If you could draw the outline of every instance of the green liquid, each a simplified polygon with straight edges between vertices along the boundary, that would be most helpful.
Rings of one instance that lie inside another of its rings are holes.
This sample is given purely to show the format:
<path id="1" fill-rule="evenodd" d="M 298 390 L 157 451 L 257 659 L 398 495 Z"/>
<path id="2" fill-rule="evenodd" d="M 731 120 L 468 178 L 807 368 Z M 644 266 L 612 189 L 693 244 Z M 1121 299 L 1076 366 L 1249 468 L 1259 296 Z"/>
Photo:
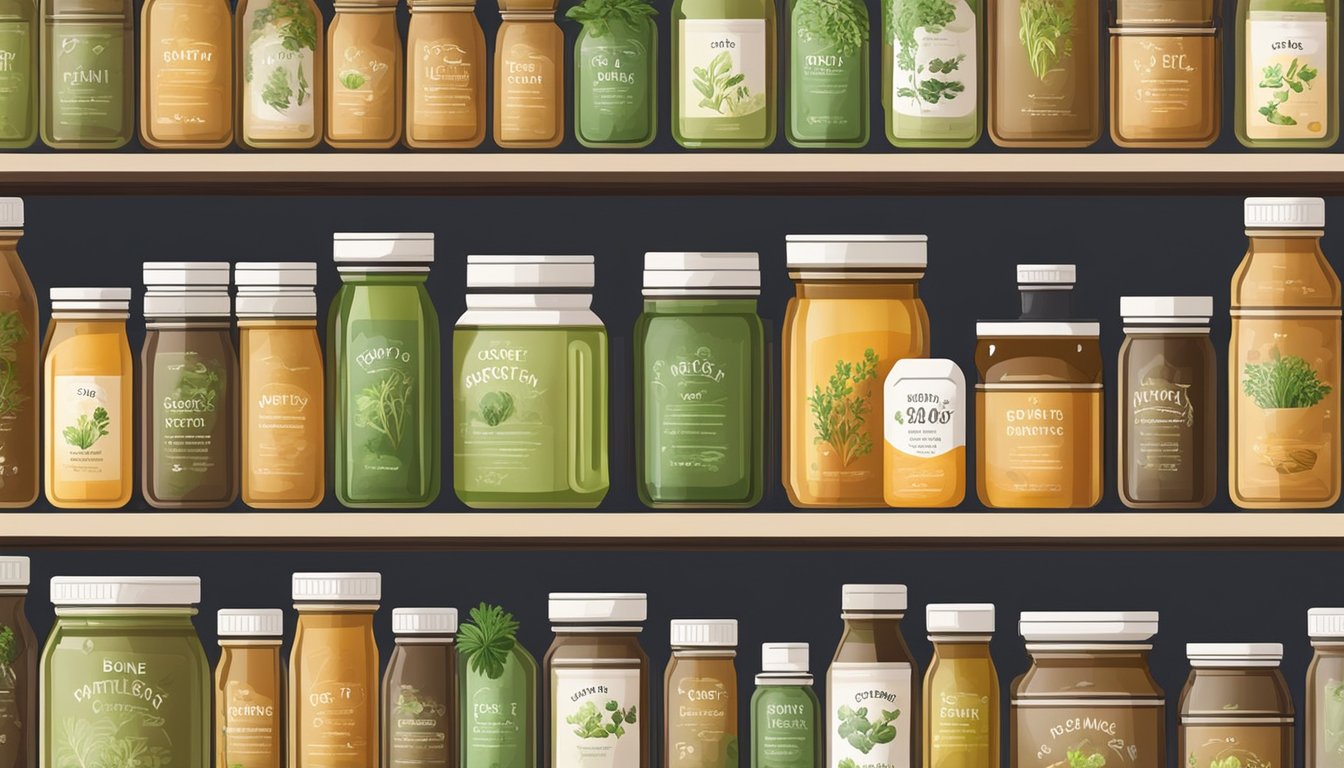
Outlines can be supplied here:
<path id="1" fill-rule="evenodd" d="M 639 148 L 650 144 L 656 132 L 656 93 L 657 29 L 651 18 L 640 18 L 634 26 L 618 18 L 609 20 L 607 35 L 600 37 L 592 35 L 586 24 L 575 46 L 575 134 L 583 146 Z"/>
<path id="2" fill-rule="evenodd" d="M 882 53 L 882 101 L 886 114 L 886 134 L 891 145 L 904 148 L 966 148 L 978 143 L 982 130 L 981 91 L 984 46 L 983 19 L 979 0 L 883 0 Z M 932 23 L 933 19 L 949 21 L 942 27 Z"/>
<path id="3" fill-rule="evenodd" d="M 865 4 L 856 0 L 835 0 L 835 4 L 849 9 L 847 16 L 835 15 L 830 18 L 849 18 L 855 20 L 836 30 L 817 23 L 818 15 L 808 8 L 821 0 L 791 0 L 790 7 L 788 115 L 786 135 L 790 144 L 800 147 L 833 148 L 863 147 L 869 139 L 869 77 L 868 12 Z M 864 42 L 856 45 L 851 41 L 856 37 Z"/>
<path id="4" fill-rule="evenodd" d="M 520 644 L 515 643 L 499 677 L 493 679 L 484 673 L 472 669 L 469 661 L 464 658 L 459 665 L 461 713 L 461 768 L 534 768 L 536 761 L 536 740 L 537 662 Z"/>
<path id="5" fill-rule="evenodd" d="M 636 448 L 639 471 L 638 496 L 649 506 L 752 506 L 762 498 L 764 468 L 765 361 L 762 325 L 755 300 L 647 300 L 635 329 Z"/>
<path id="6" fill-rule="evenodd" d="M 511 327 L 459 326 L 454 333 L 454 489 L 465 504 L 477 508 L 589 508 L 597 506 L 608 491 L 608 343 L 606 330 L 599 326 Z"/>
<path id="7" fill-rule="evenodd" d="M 751 733 L 752 743 L 751 768 L 819 768 L 824 760 L 822 755 L 824 740 L 820 732 L 820 705 L 812 686 L 799 684 L 763 685 L 759 681 L 751 702 Z"/>
<path id="8" fill-rule="evenodd" d="M 441 449 L 439 388 L 440 342 L 438 319 L 424 285 L 426 274 L 387 275 L 344 273 L 342 286 L 332 306 L 329 334 L 328 383 L 332 425 L 332 473 L 338 498 L 345 506 L 419 508 L 431 503 L 439 494 Z"/>
<path id="9" fill-rule="evenodd" d="M 674 56 L 672 82 L 673 135 L 679 144 L 689 148 L 765 148 L 774 142 L 777 110 L 776 8 L 773 0 L 676 0 L 671 14 Z"/>
<path id="10" fill-rule="evenodd" d="M 43 0 L 41 134 L 45 143 L 58 148 L 113 149 L 125 145 L 132 136 L 134 107 L 134 41 L 131 27 L 132 9 L 129 0 Z"/>
<path id="11" fill-rule="evenodd" d="M 37 135 L 37 10 L 32 0 L 0 0 L 0 148 L 25 148 L 33 143 Z"/>

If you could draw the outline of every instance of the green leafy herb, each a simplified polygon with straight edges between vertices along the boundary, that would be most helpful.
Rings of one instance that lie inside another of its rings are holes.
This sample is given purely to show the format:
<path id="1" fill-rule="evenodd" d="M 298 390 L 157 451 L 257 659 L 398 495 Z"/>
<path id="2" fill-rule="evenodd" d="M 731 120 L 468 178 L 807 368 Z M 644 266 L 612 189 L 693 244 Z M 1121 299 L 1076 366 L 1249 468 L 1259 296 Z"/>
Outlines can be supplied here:
<path id="1" fill-rule="evenodd" d="M 1258 88 L 1273 89 L 1270 100 L 1256 110 L 1271 124 L 1285 126 L 1297 125 L 1297 121 L 1291 116 L 1282 114 L 1278 109 L 1289 101 L 1293 93 L 1300 94 L 1311 87 L 1319 73 L 1317 69 L 1300 63 L 1299 58 L 1294 58 L 1285 72 L 1281 63 L 1264 67 Z"/>
<path id="2" fill-rule="evenodd" d="M 466 657 L 472 671 L 497 680 L 503 673 L 507 662 L 516 644 L 516 634 L 520 624 L 500 606 L 482 603 L 469 611 L 471 622 L 463 624 L 459 629 L 457 643 L 461 653 Z"/>
<path id="3" fill-rule="evenodd" d="M 94 410 L 92 417 L 88 415 L 80 415 L 75 426 L 66 427 L 63 431 L 63 437 L 68 444 L 83 450 L 89 450 L 100 438 L 109 434 L 110 418 L 106 409 L 100 406 Z"/>
<path id="4" fill-rule="evenodd" d="M 388 448 L 387 453 L 394 454 L 399 451 L 404 434 L 414 383 L 408 375 L 398 370 L 391 370 L 379 381 L 363 389 L 356 399 L 355 423 L 357 427 L 372 429 L 381 435 Z"/>
<path id="5" fill-rule="evenodd" d="M 297 106 L 303 106 L 309 95 L 309 83 L 305 75 L 302 63 L 300 62 L 296 71 L 298 85 L 299 89 L 297 95 Z"/>
<path id="6" fill-rule="evenodd" d="M 950 100 L 965 91 L 965 84 L 959 80 L 946 80 L 934 78 L 921 79 L 927 68 L 918 64 L 919 39 L 916 33 L 921 27 L 928 34 L 938 34 L 955 19 L 955 6 L 947 0 L 902 0 L 899 9 L 892 11 L 890 1 L 884 4 L 884 18 L 887 33 L 898 49 L 894 68 L 907 75 L 907 84 L 897 88 L 897 97 L 913 99 L 917 102 L 933 104 L 943 100 Z M 960 68 L 966 56 L 962 54 L 954 58 L 945 59 L 935 58 L 928 62 L 927 74 L 950 74 Z"/>
<path id="7" fill-rule="evenodd" d="M 1306 408 L 1314 406 L 1326 397 L 1332 390 L 1330 386 L 1320 381 L 1316 371 L 1300 356 L 1282 356 L 1277 346 L 1270 353 L 1270 361 L 1258 364 L 1248 364 L 1244 367 L 1242 384 L 1244 393 L 1255 401 L 1256 405 L 1263 409 Z"/>
<path id="8" fill-rule="evenodd" d="M 566 717 L 566 723 L 575 726 L 574 732 L 580 739 L 602 739 L 612 737 L 619 739 L 626 733 L 624 724 L 636 724 L 636 708 L 632 706 L 624 710 L 615 699 L 607 701 L 602 710 L 592 701 L 585 701 L 573 714 Z"/>
<path id="9" fill-rule="evenodd" d="M 1022 0 L 1019 11 L 1020 22 L 1019 39 L 1026 50 L 1029 64 L 1035 76 L 1041 81 L 1064 59 L 1072 55 L 1073 43 L 1075 0 Z"/>
<path id="10" fill-rule="evenodd" d="M 7 667 L 12 664 L 17 659 L 19 651 L 17 637 L 12 628 L 4 625 L 0 630 L 0 667 Z"/>
<path id="11" fill-rule="evenodd" d="M 842 759 L 838 764 L 837 768 L 858 768 L 857 762 L 850 758 L 847 757 Z"/>
<path id="12" fill-rule="evenodd" d="M 1079 749 L 1071 749 L 1067 751 L 1066 755 L 1069 768 L 1104 768 L 1106 761 L 1105 756 L 1101 754 L 1094 754 L 1088 755 Z"/>
<path id="13" fill-rule="evenodd" d="M 849 363 L 842 360 L 837 361 L 834 374 L 829 378 L 825 391 L 818 385 L 808 400 L 814 420 L 815 442 L 829 444 L 845 466 L 872 451 L 873 443 L 863 423 L 871 409 L 870 396 L 871 384 L 863 393 L 856 392 L 859 385 L 877 380 L 878 358 L 874 350 L 870 348 L 865 351 L 863 360 L 857 363 Z"/>
<path id="14" fill-rule="evenodd" d="M 28 335 L 18 311 L 0 312 L 0 418 L 8 418 L 17 415 L 31 396 L 23 392 L 17 369 L 18 355 L 17 347 Z"/>
<path id="15" fill-rule="evenodd" d="M 821 52 L 832 52 L 844 56 L 858 55 L 869 38 L 869 19 L 865 5 L 849 0 L 796 0 L 793 9 L 794 34 L 803 42 L 824 41 L 828 47 Z"/>
<path id="16" fill-rule="evenodd" d="M 400 685 L 398 692 L 398 696 L 395 708 L 396 714 L 417 717 L 427 713 L 434 716 L 442 717 L 447 711 L 445 706 L 428 697 L 423 696 L 419 689 L 410 685 Z"/>
<path id="17" fill-rule="evenodd" d="M 657 14 L 656 9 L 646 0 L 585 0 L 566 11 L 566 18 L 581 23 L 590 36 L 600 38 L 609 36 L 611 21 L 619 21 L 631 29 L 642 30 L 649 17 Z"/>
<path id="18" fill-rule="evenodd" d="M 730 106 L 731 102 L 749 97 L 749 89 L 742 84 L 746 76 L 742 73 L 732 74 L 733 63 L 730 51 L 724 50 L 715 56 L 706 67 L 693 67 L 695 77 L 692 82 L 694 86 L 703 96 L 699 106 L 724 114 L 731 114 L 731 110 L 725 113 L 725 108 Z"/>
<path id="19" fill-rule="evenodd" d="M 513 397 L 510 393 L 501 390 L 487 393 L 482 396 L 478 408 L 478 412 L 482 420 L 491 427 L 497 426 L 510 418 L 515 413 L 515 402 Z"/>
<path id="20" fill-rule="evenodd" d="M 357 90 L 365 84 L 367 80 L 363 74 L 356 70 L 348 70 L 341 73 L 339 77 L 340 82 L 347 90 Z"/>
<path id="21" fill-rule="evenodd" d="M 852 708 L 843 704 L 837 711 L 837 717 L 840 722 L 836 735 L 867 756 L 876 745 L 892 743 L 898 734 L 894 724 L 901 714 L 900 710 L 883 710 L 873 715 L 870 721 L 867 707 Z"/>
<path id="22" fill-rule="evenodd" d="M 310 6 L 303 0 L 273 0 L 270 4 L 255 11 L 249 31 L 248 51 L 274 27 L 280 36 L 280 41 L 284 50 L 296 53 L 306 50 L 315 52 L 317 33 L 317 22 Z M 244 57 L 245 80 L 250 83 L 253 79 L 251 54 Z"/>
<path id="23" fill-rule="evenodd" d="M 263 89 L 261 98 L 263 102 L 275 110 L 280 111 L 288 109 L 293 95 L 293 91 L 290 85 L 287 71 L 282 67 L 276 67 L 269 77 Z"/>
<path id="24" fill-rule="evenodd" d="M 1235 755 L 1230 755 L 1222 759 L 1213 759 L 1210 761 L 1209 768 L 1241 768 L 1241 762 Z"/>
<path id="25" fill-rule="evenodd" d="M 185 365 L 180 372 L 176 388 L 172 396 L 175 400 L 194 401 L 196 410 L 207 412 L 214 412 L 219 401 L 223 399 L 226 384 L 224 367 L 216 361 L 204 362 L 199 361 L 193 364 Z"/>

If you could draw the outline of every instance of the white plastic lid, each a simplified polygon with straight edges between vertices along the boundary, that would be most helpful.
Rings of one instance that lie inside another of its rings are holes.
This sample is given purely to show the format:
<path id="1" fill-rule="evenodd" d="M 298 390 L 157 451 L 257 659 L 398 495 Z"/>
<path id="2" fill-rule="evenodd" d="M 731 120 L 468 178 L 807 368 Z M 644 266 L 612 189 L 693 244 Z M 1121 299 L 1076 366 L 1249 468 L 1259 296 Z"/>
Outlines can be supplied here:
<path id="1" fill-rule="evenodd" d="M 842 611 L 888 611 L 903 612 L 908 608 L 907 586 L 899 584 L 845 584 L 842 588 Z"/>
<path id="2" fill-rule="evenodd" d="M 1163 296 L 1141 297 L 1129 296 L 1120 298 L 1120 313 L 1126 322 L 1169 322 L 1185 324 L 1207 324 L 1213 315 L 1213 296 Z"/>
<path id="3" fill-rule="evenodd" d="M 392 616 L 392 629 L 395 634 L 448 635 L 456 634 L 458 630 L 458 612 L 456 608 L 438 607 L 426 608 L 394 608 Z"/>
<path id="4" fill-rule="evenodd" d="M 241 262 L 234 265 L 234 281 L 241 291 L 261 288 L 312 287 L 317 285 L 317 262 Z"/>
<path id="5" fill-rule="evenodd" d="M 315 317 L 317 313 L 317 296 L 312 291 L 292 292 L 288 291 L 280 292 L 274 291 L 253 293 L 240 290 L 235 301 L 235 313 L 240 318 L 287 317 Z"/>
<path id="6" fill-rule="evenodd" d="M 901 269 L 910 270 L 924 270 L 927 265 L 927 235 L 787 235 L 786 239 L 787 265 L 788 269 L 865 270 Z"/>
<path id="7" fill-rule="evenodd" d="M 736 647 L 738 642 L 738 623 L 736 619 L 675 619 L 670 621 L 670 644 L 674 646 L 701 647 Z"/>
<path id="8" fill-rule="evenodd" d="M 175 291 L 169 292 L 152 289 L 146 292 L 143 302 L 143 312 L 146 318 L 177 317 L 227 317 L 233 312 L 232 301 L 226 289 L 218 291 Z"/>
<path id="9" fill-rule="evenodd" d="M 21 229 L 24 225 L 24 204 L 22 198 L 14 197 L 0 197 L 0 229 Z"/>
<path id="10" fill-rule="evenodd" d="M 51 579 L 50 599 L 54 606 L 188 606 L 200 603 L 201 583 L 199 577 L 192 576 L 150 577 L 64 577 L 58 576 Z"/>
<path id="11" fill-rule="evenodd" d="M 1019 630 L 1022 637 L 1029 642 L 1073 642 L 1077 643 L 1096 642 L 1106 643 L 1123 642 L 1140 642 L 1148 640 L 1157 633 L 1159 614 L 1154 611 L 1136 611 L 1132 612 L 1021 612 Z"/>
<path id="12" fill-rule="evenodd" d="M 807 673 L 809 669 L 809 645 L 805 643 L 764 643 L 762 647 L 762 671 L 768 673 Z"/>
<path id="13" fill-rule="evenodd" d="M 537 290 L 560 289 L 589 289 L 594 286 L 595 278 L 594 257 L 590 255 L 468 255 L 467 278 L 467 289 L 516 289 Z"/>
<path id="14" fill-rule="evenodd" d="M 1244 225 L 1249 229 L 1297 228 L 1306 229 L 1322 229 L 1325 225 L 1325 202 L 1323 198 L 1313 197 L 1253 197 L 1245 199 L 1244 208 Z"/>
<path id="15" fill-rule="evenodd" d="M 27 587 L 30 583 L 30 559 L 25 556 L 0 556 L 0 588 L 11 587 Z"/>
<path id="16" fill-rule="evenodd" d="M 995 605 L 987 603 L 968 603 L 966 604 L 929 604 L 926 608 L 926 629 L 929 634 L 945 633 L 964 634 L 992 634 L 995 629 Z"/>
<path id="17" fill-rule="evenodd" d="M 959 366 L 953 360 L 937 358 L 902 358 L 895 363 L 888 377 L 888 381 L 894 382 L 909 379 L 927 379 L 951 380 L 961 389 L 965 389 L 965 380 L 964 375 Z"/>
<path id="18" fill-rule="evenodd" d="M 51 288 L 50 293 L 53 311 L 101 311 L 128 312 L 131 295 L 131 288 Z"/>
<path id="19" fill-rule="evenodd" d="M 187 291 L 199 289 L 227 289 L 230 283 L 230 264 L 226 262 L 144 262 L 143 267 L 143 279 L 146 286 L 152 291 L 160 287 Z"/>
<path id="20" fill-rule="evenodd" d="M 1018 286 L 1073 286 L 1076 282 L 1076 265 L 1070 264 L 1021 264 L 1016 266 Z"/>
<path id="21" fill-rule="evenodd" d="M 330 573 L 294 573 L 292 577 L 292 597 L 294 601 L 311 602 L 378 602 L 381 598 L 381 574 L 374 572 L 334 572 Z"/>
<path id="22" fill-rule="evenodd" d="M 1283 645 L 1279 643 L 1191 643 L 1186 646 L 1187 656 L 1193 666 L 1199 667 L 1220 666 L 1277 666 L 1283 657 Z"/>
<path id="23" fill-rule="evenodd" d="M 279 609 L 220 609 L 217 613 L 217 635 L 221 637 L 263 637 L 270 638 L 283 636 L 283 611 Z"/>
<path id="24" fill-rule="evenodd" d="M 633 623 L 646 621 L 647 615 L 647 595 L 643 593 L 550 593 L 549 598 L 549 619 L 553 622 L 574 623 L 578 622 L 617 623 Z"/>
<path id="25" fill-rule="evenodd" d="M 978 337 L 1012 337 L 1023 338 L 1046 337 L 1066 337 L 1097 338 L 1100 334 L 1100 324 L 1096 322 L 1042 321 L 994 321 L 994 322 L 976 322 L 976 333 Z"/>
<path id="26" fill-rule="evenodd" d="M 742 252 L 650 252 L 645 254 L 644 289 L 645 296 L 688 295 L 710 291 L 718 294 L 746 296 L 758 295 L 760 286 L 759 257 L 758 253 Z"/>
<path id="27" fill-rule="evenodd" d="M 1344 608 L 1318 607 L 1309 609 L 1308 614 L 1308 633 L 1309 637 L 1334 638 L 1344 638 Z"/>
<path id="28" fill-rule="evenodd" d="M 378 265 L 418 265 L 416 271 L 424 271 L 434 260 L 434 233 L 334 233 L 333 238 L 333 255 L 339 271 L 377 271 Z"/>

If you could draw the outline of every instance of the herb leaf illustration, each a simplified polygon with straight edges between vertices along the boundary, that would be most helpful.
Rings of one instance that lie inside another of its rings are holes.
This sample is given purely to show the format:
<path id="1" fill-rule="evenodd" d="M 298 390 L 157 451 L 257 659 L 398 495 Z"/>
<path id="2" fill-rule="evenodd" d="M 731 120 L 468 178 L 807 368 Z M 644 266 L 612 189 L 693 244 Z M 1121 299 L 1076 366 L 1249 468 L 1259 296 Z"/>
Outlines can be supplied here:
<path id="1" fill-rule="evenodd" d="M 1069 768 L 1104 768 L 1106 761 L 1105 756 L 1101 754 L 1095 754 L 1087 755 L 1081 750 L 1071 749 L 1067 751 L 1066 756 Z"/>
<path id="2" fill-rule="evenodd" d="M 632 706 L 624 710 L 616 700 L 608 700 L 601 710 L 592 700 L 585 701 L 573 714 L 566 717 L 566 723 L 575 726 L 574 732 L 580 739 L 602 739 L 612 737 L 619 739 L 626 733 L 624 724 L 636 724 L 636 708 Z"/>
<path id="3" fill-rule="evenodd" d="M 367 80 L 363 74 L 356 70 L 348 70 L 341 73 L 339 77 L 340 83 L 348 90 L 357 90 L 365 84 Z"/>
<path id="4" fill-rule="evenodd" d="M 317 32 L 316 18 L 308 4 L 302 0 L 273 0 L 270 4 L 256 11 L 249 30 L 248 45 L 249 52 L 267 33 L 273 25 L 279 33 L 282 48 L 287 51 L 298 53 L 304 50 L 315 51 Z M 244 59 L 244 79 L 249 83 L 253 81 L 252 56 L 247 54 Z M 301 96 L 299 103 L 304 103 Z"/>
<path id="5" fill-rule="evenodd" d="M 1300 356 L 1282 356 L 1280 350 L 1276 347 L 1271 350 L 1269 361 L 1257 364 L 1248 364 L 1244 367 L 1242 384 L 1244 393 L 1263 409 L 1306 408 L 1314 406 L 1326 397 L 1332 390 L 1330 386 L 1320 381 L 1316 371 Z"/>
<path id="6" fill-rule="evenodd" d="M 293 92 L 292 88 L 289 82 L 288 72 L 282 67 L 277 67 L 272 72 L 263 88 L 261 97 L 263 102 L 277 111 L 282 111 L 289 108 Z"/>
<path id="7" fill-rule="evenodd" d="M 372 385 L 365 387 L 357 397 L 355 420 L 356 426 L 373 430 L 382 436 L 387 445 L 389 455 L 399 451 L 403 437 L 414 383 L 408 375 L 398 370 L 391 370 L 381 379 Z"/>
<path id="8" fill-rule="evenodd" d="M 612 21 L 619 21 L 631 29 L 641 30 L 649 17 L 657 14 L 656 9 L 646 0 L 585 0 L 566 11 L 566 18 L 581 23 L 591 37 L 607 37 L 610 33 L 610 25 Z"/>
<path id="9" fill-rule="evenodd" d="M 17 637 L 12 628 L 4 625 L 0 630 L 0 668 L 7 668 L 17 659 L 19 651 Z"/>
<path id="10" fill-rule="evenodd" d="M 891 743 L 898 735 L 894 724 L 900 716 L 900 710 L 883 710 L 873 715 L 871 719 L 867 707 L 852 708 L 843 704 L 837 711 L 837 718 L 840 722 L 836 735 L 867 756 L 877 745 Z"/>
<path id="11" fill-rule="evenodd" d="M 478 408 L 479 415 L 484 422 L 492 427 L 496 426 L 508 420 L 515 413 L 515 402 L 513 396 L 505 391 L 495 391 L 484 394 L 481 399 Z"/>
<path id="12" fill-rule="evenodd" d="M 756 109 L 748 109 L 752 104 L 752 98 L 748 87 L 742 84 L 747 76 L 743 73 L 732 73 L 733 61 L 730 51 L 724 50 L 719 53 L 704 67 L 693 67 L 694 78 L 692 84 L 702 96 L 699 106 L 722 114 L 733 115 L 746 114 Z"/>
<path id="13" fill-rule="evenodd" d="M 83 450 L 89 450 L 101 437 L 109 435 L 110 418 L 106 409 L 98 406 L 91 415 L 80 415 L 75 426 L 66 427 L 63 431 L 63 437 L 68 444 Z"/>
<path id="14" fill-rule="evenodd" d="M 842 466 L 847 466 L 855 460 L 871 452 L 874 445 L 864 423 L 871 410 L 870 393 L 871 385 L 861 393 L 857 391 L 861 384 L 877 380 L 878 358 L 874 350 L 870 348 L 865 351 L 863 359 L 856 364 L 837 360 L 834 374 L 829 378 L 825 391 L 818 385 L 807 399 L 814 419 L 815 442 L 828 444 L 840 459 Z"/>
<path id="15" fill-rule="evenodd" d="M 1032 72 L 1042 82 L 1053 68 L 1073 53 L 1074 12 L 1076 0 L 1022 0 L 1019 13 L 1020 20 L 1019 39 L 1025 49 Z"/>
<path id="16" fill-rule="evenodd" d="M 828 45 L 824 52 L 832 52 L 844 56 L 857 55 L 869 38 L 869 21 L 866 6 L 853 0 L 797 0 L 793 7 L 793 20 L 796 35 L 804 42 L 822 41 Z"/>
<path id="17" fill-rule="evenodd" d="M 1309 89 L 1319 73 L 1315 68 L 1300 64 L 1299 58 L 1294 58 L 1285 72 L 1281 63 L 1264 67 L 1258 87 L 1273 90 L 1270 100 L 1256 111 L 1270 124 L 1284 126 L 1298 125 L 1296 119 L 1279 111 L 1280 107 L 1289 101 L 1293 93 L 1300 94 Z"/>
<path id="18" fill-rule="evenodd" d="M 28 335 L 18 311 L 0 312 L 0 419 L 16 416 L 31 397 L 23 392 L 17 369 L 18 354 L 17 347 Z"/>
<path id="19" fill-rule="evenodd" d="M 483 603 L 469 611 L 471 621 L 460 626 L 457 642 L 461 653 L 466 657 L 472 671 L 492 679 L 497 679 L 503 674 L 506 663 L 516 644 L 516 633 L 520 625 L 512 615 L 499 606 Z"/>
<path id="20" fill-rule="evenodd" d="M 907 84 L 897 88 L 897 96 L 934 104 L 943 99 L 951 99 L 965 90 L 965 84 L 958 80 L 920 79 L 926 72 L 918 64 L 919 39 L 916 33 L 921 27 L 927 34 L 936 35 L 955 19 L 955 6 L 947 0 L 886 0 L 883 5 L 885 35 L 897 45 L 895 69 L 907 74 Z M 928 63 L 927 74 L 949 74 L 959 68 L 966 55 L 962 54 L 953 59 L 933 59 Z M 898 8 L 893 8 L 894 3 L 899 3 Z"/>

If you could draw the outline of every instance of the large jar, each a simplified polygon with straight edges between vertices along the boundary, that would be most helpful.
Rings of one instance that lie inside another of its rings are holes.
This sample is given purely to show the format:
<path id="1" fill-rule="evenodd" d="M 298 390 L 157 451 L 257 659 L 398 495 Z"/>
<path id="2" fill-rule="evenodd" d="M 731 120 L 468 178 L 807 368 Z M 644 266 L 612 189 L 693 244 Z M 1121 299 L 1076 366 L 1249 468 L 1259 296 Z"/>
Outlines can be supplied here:
<path id="1" fill-rule="evenodd" d="M 1032 660 L 1031 668 L 1013 682 L 1011 696 L 1010 765 L 1014 768 L 1045 768 L 1062 765 L 1116 768 L 1159 768 L 1166 764 L 1165 696 L 1149 671 L 1150 638 L 1159 630 L 1157 612 L 1023 612 L 1019 629 Z"/>
<path id="2" fill-rule="evenodd" d="M 1217 470 L 1218 375 L 1216 354 L 1209 336 L 1209 321 L 1213 311 L 1213 297 L 1121 297 L 1125 336 L 1119 355 L 1119 494 L 1123 503 L 1132 508 L 1202 508 L 1214 499 Z"/>
<path id="3" fill-rule="evenodd" d="M 1291 693 L 1279 667 L 1284 647 L 1277 643 L 1252 643 L 1248 644 L 1187 644 L 1187 653 L 1192 669 L 1181 695 L 1178 737 L 1179 744 L 1177 765 L 1204 768 L 1215 766 L 1294 766 L 1294 712 Z"/>
<path id="4" fill-rule="evenodd" d="M 53 577 L 50 595 L 57 617 L 42 656 L 41 767 L 158 765 L 176 768 L 211 768 L 211 670 L 192 620 L 201 597 L 199 577 L 130 577 Z"/>
<path id="5" fill-rule="evenodd" d="M 37 715 L 39 679 L 37 669 L 40 650 L 25 612 L 30 576 L 30 558 L 19 556 L 0 556 L 0 638 L 6 638 L 3 660 L 7 673 L 0 677 L 0 768 L 34 768 L 38 759 L 38 719 Z"/>
<path id="6" fill-rule="evenodd" d="M 593 256 L 472 256 L 468 256 L 466 310 L 453 332 L 454 441 L 454 489 L 461 500 L 475 508 L 589 508 L 597 506 L 608 491 L 608 342 L 605 327 L 590 307 L 594 275 Z"/>
<path id="7" fill-rule="evenodd" d="M 24 205 L 21 198 L 0 198 L 0 395 L 0 456 L 4 466 L 0 486 L 0 508 L 29 508 L 38 497 L 40 484 L 40 442 L 41 330 L 37 295 L 18 252 L 18 244 L 23 235 Z M 0 110 L 4 104 L 4 85 L 6 73 L 0 72 Z M 0 45 L 3 45 L 6 23 L 0 14 Z"/>
<path id="8" fill-rule="evenodd" d="M 759 260 L 757 253 L 649 253 L 645 256 L 644 309 L 635 326 L 635 446 L 639 476 L 637 488 L 641 501 L 653 507 L 750 507 L 759 501 L 763 493 L 766 374 L 763 324 L 756 311 L 760 289 Z"/>
<path id="9" fill-rule="evenodd" d="M 284 739 L 285 719 L 284 666 L 281 653 L 284 631 L 284 615 L 281 609 L 220 609 L 217 615 L 217 629 L 220 657 L 215 676 L 215 766 L 231 768 L 283 768 L 286 759 Z"/>
<path id="10" fill-rule="evenodd" d="M 1311 608 L 1308 612 L 1308 632 L 1314 654 L 1307 673 L 1305 701 L 1305 768 L 1338 768 L 1344 764 L 1344 608 Z"/>
<path id="11" fill-rule="evenodd" d="M 789 273 L 797 292 L 789 302 L 783 334 L 783 479 L 791 502 L 800 507 L 884 507 L 882 403 L 883 384 L 897 359 L 928 356 L 930 341 L 929 317 L 917 289 L 927 264 L 927 238 L 922 235 L 869 235 L 835 236 L 789 235 L 787 244 Z"/>

